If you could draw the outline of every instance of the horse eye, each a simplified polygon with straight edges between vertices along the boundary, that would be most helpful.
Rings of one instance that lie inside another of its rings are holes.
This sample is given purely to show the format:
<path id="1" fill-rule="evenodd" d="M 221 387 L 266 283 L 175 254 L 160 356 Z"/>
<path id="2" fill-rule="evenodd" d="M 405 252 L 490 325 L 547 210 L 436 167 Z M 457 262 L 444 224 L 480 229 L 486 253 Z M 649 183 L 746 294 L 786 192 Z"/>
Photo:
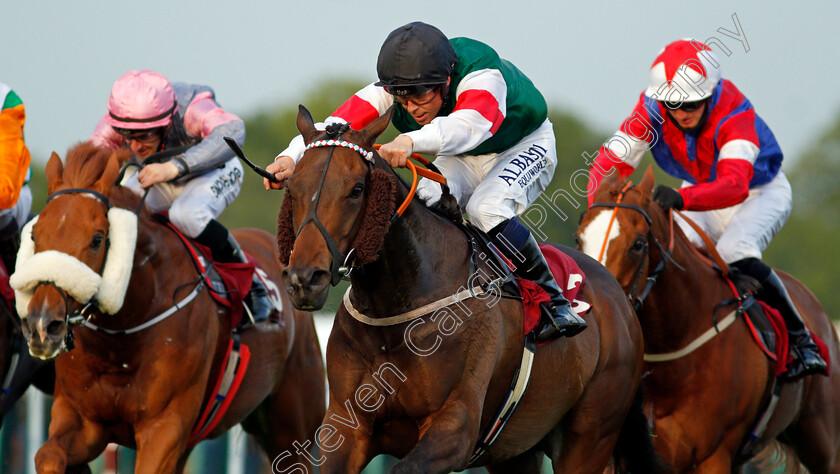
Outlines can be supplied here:
<path id="1" fill-rule="evenodd" d="M 632 246 L 630 250 L 634 252 L 640 252 L 646 247 L 647 243 L 643 238 L 638 238 L 638 239 L 634 241 Z"/>
<path id="2" fill-rule="evenodd" d="M 359 198 L 361 196 L 364 189 L 364 185 L 362 184 L 356 184 L 352 189 L 350 193 L 349 197 L 355 199 L 355 198 Z"/>
<path id="3" fill-rule="evenodd" d="M 97 232 L 93 237 L 90 244 L 90 248 L 95 251 L 101 250 L 100 249 L 104 240 L 104 234 Z"/>

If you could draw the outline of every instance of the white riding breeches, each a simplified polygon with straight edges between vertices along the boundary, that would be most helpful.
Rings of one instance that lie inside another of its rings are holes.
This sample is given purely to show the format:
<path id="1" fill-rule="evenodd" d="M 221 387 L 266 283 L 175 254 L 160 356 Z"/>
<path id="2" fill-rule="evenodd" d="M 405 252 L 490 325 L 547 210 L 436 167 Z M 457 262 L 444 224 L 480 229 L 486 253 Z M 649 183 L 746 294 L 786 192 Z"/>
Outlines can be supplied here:
<path id="1" fill-rule="evenodd" d="M 718 252 L 727 264 L 749 257 L 761 259 L 762 253 L 776 234 L 785 224 L 790 214 L 792 206 L 792 196 L 790 184 L 783 172 L 779 171 L 773 180 L 763 185 L 750 189 L 747 199 L 742 203 L 726 208 L 708 211 L 682 211 L 685 215 L 699 225 L 715 243 Z M 697 233 L 681 218 L 677 217 L 680 227 L 689 239 L 697 245 L 702 245 L 702 241 Z M 691 185 L 684 181 L 683 187 Z"/>
<path id="2" fill-rule="evenodd" d="M 434 163 L 446 178 L 451 192 L 472 223 L 486 232 L 503 222 L 521 214 L 533 203 L 546 188 L 553 177 L 557 162 L 555 138 L 551 122 L 547 119 L 542 125 L 511 148 L 501 153 L 480 155 L 437 156 Z M 439 183 L 423 178 L 418 185 L 416 195 L 431 205 L 440 199 L 442 192 Z"/>
<path id="3" fill-rule="evenodd" d="M 154 211 L 169 210 L 169 220 L 188 237 L 195 238 L 202 232 L 210 220 L 217 218 L 238 195 L 243 184 L 243 167 L 237 158 L 232 158 L 222 166 L 190 179 L 183 183 L 172 182 L 155 184 L 151 189 L 144 203 Z M 142 196 L 145 190 L 141 189 L 136 172 L 123 180 L 123 185 Z"/>

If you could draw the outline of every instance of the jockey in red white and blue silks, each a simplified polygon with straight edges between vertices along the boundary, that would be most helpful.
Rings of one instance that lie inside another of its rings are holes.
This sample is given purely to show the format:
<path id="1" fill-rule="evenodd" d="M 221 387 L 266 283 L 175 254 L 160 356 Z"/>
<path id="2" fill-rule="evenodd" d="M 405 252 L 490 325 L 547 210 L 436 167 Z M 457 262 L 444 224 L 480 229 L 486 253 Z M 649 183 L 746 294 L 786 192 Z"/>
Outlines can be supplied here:
<path id="1" fill-rule="evenodd" d="M 668 174 L 683 180 L 679 195 L 687 215 L 701 226 L 716 243 L 717 249 L 727 263 L 750 257 L 761 258 L 762 252 L 787 220 L 791 209 L 791 190 L 787 179 L 781 171 L 782 152 L 771 130 L 756 113 L 751 103 L 730 81 L 720 78 L 720 65 L 713 52 L 701 43 L 683 40 L 671 44 L 657 57 L 651 70 L 651 86 L 642 93 L 631 115 L 602 147 L 590 170 L 589 202 L 602 177 L 615 168 L 624 177 L 629 176 L 639 164 L 644 153 L 649 149 L 658 165 Z M 675 104 L 705 101 L 706 105 L 701 122 L 691 130 L 684 130 L 666 111 L 672 100 Z M 701 244 L 699 237 L 688 225 L 682 224 L 683 231 L 696 243 Z M 709 74 L 705 80 L 697 63 L 704 65 Z M 670 88 L 660 88 L 670 82 Z"/>
<path id="2" fill-rule="evenodd" d="M 692 40 L 680 40 L 667 45 L 656 58 L 650 70 L 650 85 L 642 94 L 632 114 L 602 147 L 590 170 L 589 203 L 602 177 L 616 169 L 625 178 L 637 167 L 645 151 L 649 149 L 657 163 L 665 172 L 684 181 L 679 191 L 660 185 L 654 190 L 653 199 L 665 209 L 681 209 L 709 235 L 724 261 L 741 272 L 756 279 L 761 285 L 758 297 L 780 310 L 784 318 L 795 357 L 787 367 L 785 377 L 793 379 L 812 374 L 827 374 L 827 366 L 780 278 L 774 270 L 761 261 L 762 252 L 788 219 L 792 207 L 791 188 L 781 169 L 783 155 L 774 135 L 743 94 L 729 81 L 721 78 L 719 60 L 706 45 Z M 696 244 L 702 244 L 700 237 L 687 223 L 678 218 L 682 231 Z"/>

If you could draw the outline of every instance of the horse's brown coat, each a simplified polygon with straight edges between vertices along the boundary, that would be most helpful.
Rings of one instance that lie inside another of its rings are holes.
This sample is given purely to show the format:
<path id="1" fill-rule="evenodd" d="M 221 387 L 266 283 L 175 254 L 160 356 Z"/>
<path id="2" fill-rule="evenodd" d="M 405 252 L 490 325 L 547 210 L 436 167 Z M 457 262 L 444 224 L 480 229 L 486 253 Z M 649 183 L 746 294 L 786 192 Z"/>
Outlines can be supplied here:
<path id="1" fill-rule="evenodd" d="M 773 380 L 773 366 L 752 340 L 745 323 L 737 322 L 691 354 L 671 362 L 646 364 L 643 385 L 646 394 L 645 411 L 653 416 L 656 449 L 676 472 L 729 472 L 739 448 L 767 403 Z M 814 473 L 835 473 L 840 471 L 840 377 L 838 338 L 827 316 L 813 294 L 790 275 L 779 272 L 809 328 L 828 344 L 832 363 L 830 377 L 812 376 L 802 381 L 785 385 L 777 410 L 760 445 L 765 445 L 778 435 L 794 446 L 803 463 Z M 718 272 L 703 262 L 679 228 L 675 226 L 673 258 L 685 271 L 668 262 L 638 313 L 644 335 L 646 353 L 666 353 L 683 348 L 713 325 L 713 311 L 718 303 L 733 297 L 732 291 Z M 621 203 L 640 207 L 653 221 L 651 229 L 639 211 L 618 207 L 615 225 L 620 226 L 620 234 L 610 241 L 605 264 L 626 291 L 630 290 L 641 267 L 640 286 L 663 257 L 652 238 L 667 246 L 671 235 L 667 214 L 650 198 L 655 179 L 649 167 L 640 184 L 625 193 Z M 595 203 L 615 203 L 626 181 L 611 175 L 605 179 L 594 196 Z M 578 230 L 579 237 L 600 213 L 613 213 L 613 208 L 595 207 L 585 215 Z M 650 249 L 647 257 L 632 244 L 640 240 L 646 241 Z M 731 305 L 717 311 L 719 320 L 735 307 Z M 595 243 L 595 248 L 602 246 L 602 234 Z"/>
<path id="2" fill-rule="evenodd" d="M 110 441 L 137 449 L 136 473 L 166 473 L 182 471 L 187 455 L 187 439 L 216 380 L 230 334 L 229 317 L 204 289 L 193 302 L 159 324 L 133 334 L 111 336 L 80 327 L 75 328 L 76 348 L 55 358 L 57 377 L 49 437 L 35 458 L 38 473 L 59 473 L 80 468 L 98 455 Z M 293 310 L 284 292 L 284 327 L 269 322 L 242 332 L 242 342 L 251 348 L 251 364 L 235 399 L 210 437 L 216 437 L 238 422 L 255 435 L 271 459 L 287 450 L 296 453 L 291 442 L 311 438 L 324 412 L 323 401 L 325 393 L 322 359 L 311 315 Z M 189 292 L 197 275 L 186 249 L 173 232 L 154 222 L 145 207 L 140 214 L 133 272 L 123 308 L 114 316 L 94 314 L 92 323 L 111 329 L 134 327 L 169 308 Z M 85 193 L 59 195 L 45 206 L 33 231 L 36 252 L 51 249 L 70 254 L 97 271 L 103 265 L 104 247 L 94 249 L 92 235 L 107 235 L 109 225 L 103 204 Z M 68 188 L 92 189 L 109 197 L 112 205 L 135 210 L 140 200 L 128 190 L 116 185 L 120 157 L 85 143 L 69 150 L 66 169 L 54 153 L 47 166 L 49 193 Z M 28 329 L 30 349 L 48 355 L 62 340 L 66 330 L 64 300 L 53 286 L 39 286 L 22 321 Z M 271 235 L 253 228 L 234 232 L 244 250 L 252 254 L 275 282 L 281 275 Z M 69 299 L 70 310 L 81 309 L 79 303 Z"/>

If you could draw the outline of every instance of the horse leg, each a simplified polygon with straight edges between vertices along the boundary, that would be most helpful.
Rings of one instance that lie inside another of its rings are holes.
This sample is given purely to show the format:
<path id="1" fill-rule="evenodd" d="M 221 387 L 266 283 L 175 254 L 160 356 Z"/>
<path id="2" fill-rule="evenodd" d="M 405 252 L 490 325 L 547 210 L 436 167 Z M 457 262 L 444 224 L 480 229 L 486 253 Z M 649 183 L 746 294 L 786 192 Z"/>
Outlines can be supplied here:
<path id="1" fill-rule="evenodd" d="M 706 474 L 731 473 L 741 472 L 741 467 L 733 467 L 732 463 L 733 459 L 733 454 L 722 448 L 718 448 L 712 455 L 696 465 L 693 472 L 699 474 Z"/>
<path id="2" fill-rule="evenodd" d="M 49 430 L 49 438 L 36 454 L 35 461 L 36 473 L 45 474 L 72 472 L 86 472 L 86 463 L 92 460 L 105 449 L 107 442 L 106 434 L 99 425 L 86 421 L 69 405 L 64 397 L 57 396 L 54 400 L 51 412 L 51 420 Z"/>
<path id="3" fill-rule="evenodd" d="M 372 457 L 370 452 L 372 421 L 360 417 L 359 411 L 354 409 L 352 404 L 348 399 L 345 406 L 335 401 L 336 397 L 331 393 L 331 399 L 322 423 L 315 436 L 314 441 L 319 447 L 319 458 L 311 460 L 311 464 L 318 465 L 320 474 L 353 474 L 360 473 Z M 288 469 L 280 471 L 278 464 L 282 457 L 289 458 L 292 452 L 286 451 L 272 461 L 272 472 L 293 472 Z M 309 450 L 309 440 L 302 448 Z"/>
<path id="4" fill-rule="evenodd" d="M 462 391 L 454 392 L 440 410 L 425 418 L 421 426 L 421 438 L 415 446 L 390 472 L 394 474 L 423 473 L 448 473 L 459 468 L 463 468 L 469 457 L 471 447 L 475 444 L 478 432 L 472 428 L 478 426 L 481 404 L 461 394 L 470 390 L 466 388 Z M 479 393 L 477 389 L 472 393 Z"/>
<path id="5" fill-rule="evenodd" d="M 486 466 L 487 471 L 491 474 L 539 474 L 541 472 L 544 456 L 544 452 L 537 450 L 530 450 L 515 457 L 493 465 Z"/>
<path id="6" fill-rule="evenodd" d="M 270 395 L 249 415 L 241 423 L 244 430 L 254 436 L 270 460 L 288 450 L 299 461 L 307 460 L 304 454 L 298 454 L 293 447 L 294 443 L 302 444 L 308 440 L 313 440 L 313 436 L 324 418 L 326 407 L 326 396 L 324 368 L 314 329 L 310 320 L 297 326 L 296 341 L 285 367 L 282 378 L 278 381 Z"/>
<path id="7" fill-rule="evenodd" d="M 137 447 L 135 474 L 162 474 L 176 473 L 186 452 L 190 426 L 186 426 L 183 419 L 178 413 L 187 413 L 187 410 L 177 406 L 156 417 L 145 421 L 136 427 L 135 439 Z"/>
<path id="8" fill-rule="evenodd" d="M 812 416 L 804 417 L 785 432 L 786 438 L 794 449 L 799 460 L 808 468 L 809 472 L 816 474 L 840 472 L 840 450 L 838 450 L 838 438 L 830 436 L 832 429 L 830 416 L 816 413 Z M 831 405 L 826 403 L 825 407 L 828 411 L 832 411 Z"/>

